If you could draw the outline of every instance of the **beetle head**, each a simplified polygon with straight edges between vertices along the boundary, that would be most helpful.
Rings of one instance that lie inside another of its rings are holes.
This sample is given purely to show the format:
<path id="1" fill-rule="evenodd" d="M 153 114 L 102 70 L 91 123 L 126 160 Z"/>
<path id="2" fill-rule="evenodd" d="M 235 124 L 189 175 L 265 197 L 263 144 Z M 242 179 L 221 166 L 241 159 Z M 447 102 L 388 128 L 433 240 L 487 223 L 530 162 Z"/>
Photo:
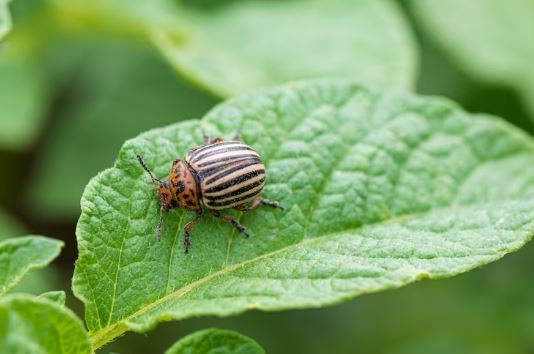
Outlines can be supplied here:
<path id="1" fill-rule="evenodd" d="M 164 211 L 168 210 L 176 206 L 176 202 L 172 196 L 172 192 L 168 181 L 162 181 L 155 177 L 151 170 L 148 168 L 139 154 L 136 154 L 137 159 L 145 171 L 148 173 L 157 192 L 159 203 L 160 201 L 160 215 L 156 231 L 157 237 L 159 241 L 161 234 L 161 227 L 163 220 L 163 215 Z"/>

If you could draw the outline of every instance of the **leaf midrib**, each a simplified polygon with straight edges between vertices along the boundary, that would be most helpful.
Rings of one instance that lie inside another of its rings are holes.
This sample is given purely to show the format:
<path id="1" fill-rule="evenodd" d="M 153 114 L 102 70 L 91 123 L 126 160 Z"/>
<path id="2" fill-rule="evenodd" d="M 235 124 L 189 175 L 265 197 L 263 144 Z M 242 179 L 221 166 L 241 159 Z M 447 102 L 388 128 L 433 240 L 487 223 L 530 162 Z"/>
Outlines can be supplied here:
<path id="1" fill-rule="evenodd" d="M 105 327 L 93 332 L 88 332 L 94 351 L 108 342 L 126 332 L 130 328 L 124 323 L 136 317 L 141 316 L 160 305 L 172 299 L 178 299 L 211 280 L 228 274 L 247 265 L 287 251 L 293 248 L 321 241 L 328 238 L 349 233 L 353 234 L 365 228 L 374 227 L 381 224 L 393 223 L 397 221 L 406 221 L 424 215 L 442 210 L 449 211 L 455 207 L 459 209 L 473 208 L 475 206 L 489 203 L 474 203 L 462 205 L 450 205 L 434 208 L 419 212 L 401 215 L 352 228 L 350 228 L 302 240 L 298 242 L 264 254 L 257 257 L 245 260 L 226 267 L 188 284 L 175 291 L 172 292 L 141 308 L 132 314 L 121 319 L 112 325 Z M 522 199 L 513 199 L 505 200 L 500 202 L 513 201 L 522 201 Z"/>

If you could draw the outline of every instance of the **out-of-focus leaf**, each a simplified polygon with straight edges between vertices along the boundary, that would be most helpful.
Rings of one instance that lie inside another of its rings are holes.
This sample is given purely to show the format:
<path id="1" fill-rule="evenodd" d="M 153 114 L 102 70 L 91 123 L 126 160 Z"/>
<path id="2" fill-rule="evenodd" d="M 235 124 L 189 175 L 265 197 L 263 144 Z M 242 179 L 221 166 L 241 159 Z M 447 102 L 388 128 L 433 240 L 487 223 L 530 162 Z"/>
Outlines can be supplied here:
<path id="1" fill-rule="evenodd" d="M 61 76 L 61 81 L 68 82 L 65 92 L 65 105 L 59 114 L 60 119 L 44 143 L 32 181 L 30 192 L 26 195 L 27 205 L 36 213 L 54 218 L 73 217 L 79 214 L 79 199 L 88 180 L 100 170 L 113 163 L 113 157 L 125 139 L 151 127 L 173 123 L 188 117 L 199 117 L 217 101 L 211 97 L 195 89 L 176 78 L 174 72 L 150 50 L 141 44 L 116 40 L 93 40 L 83 45 L 62 43 L 56 54 L 52 53 L 48 58 L 57 76 L 64 75 L 54 63 L 58 59 L 64 63 L 62 67 L 69 67 L 69 75 L 76 74 L 69 79 Z M 75 65 L 66 62 L 65 57 L 79 62 Z"/>
<path id="2" fill-rule="evenodd" d="M 414 82 L 417 64 L 415 42 L 402 14 L 393 2 L 384 0 L 342 0 L 230 1 L 210 9 L 192 6 L 180 6 L 179 1 L 160 0 L 146 3 L 127 0 L 116 2 L 103 1 L 55 0 L 56 7 L 62 18 L 76 18 L 80 21 L 98 26 L 122 28 L 129 33 L 144 32 L 157 46 L 168 60 L 185 76 L 220 96 L 228 96 L 241 93 L 263 86 L 297 79 L 326 76 L 350 77 L 363 83 L 384 88 L 389 87 L 411 88 Z"/>
<path id="3" fill-rule="evenodd" d="M 178 22 L 175 15 L 176 5 L 176 1 L 172 0 L 159 0 L 143 1 L 121 0 L 110 1 L 106 0 L 94 0 L 90 1 L 82 0 L 49 0 L 54 6 L 56 17 L 65 25 L 77 29 L 89 29 L 93 31 L 140 37 L 146 36 L 147 31 L 159 28 L 163 28 L 175 27 Z"/>
<path id="4" fill-rule="evenodd" d="M 4 36 L 8 33 L 11 28 L 11 18 L 8 5 L 9 0 L 0 0 L 0 41 L 2 40 Z"/>
<path id="5" fill-rule="evenodd" d="M 522 246 L 534 233 L 534 142 L 527 135 L 495 117 L 468 114 L 449 101 L 394 93 L 370 91 L 350 82 L 322 80 L 290 84 L 229 101 L 210 112 L 202 122 L 191 121 L 148 132 L 124 144 L 114 167 L 99 174 L 89 183 L 82 198 L 82 213 L 77 230 L 79 253 L 73 284 L 74 293 L 86 304 L 86 319 L 96 348 L 130 329 L 143 333 L 162 321 L 210 314 L 228 316 L 250 309 L 274 310 L 324 306 L 344 301 L 363 294 L 403 286 L 419 279 L 449 277 L 489 263 Z M 254 236 L 245 241 L 229 226 L 207 217 L 194 230 L 190 255 L 183 255 L 181 229 L 190 216 L 176 209 L 165 219 L 163 241 L 158 243 L 153 235 L 157 219 L 157 197 L 134 155 L 141 152 L 159 177 L 167 174 L 172 161 L 200 142 L 200 127 L 217 135 L 230 136 L 237 130 L 243 133 L 244 140 L 259 151 L 266 164 L 268 179 L 265 196 L 282 202 L 288 209 L 284 212 L 262 210 L 238 216 Z"/>
<path id="6" fill-rule="evenodd" d="M 43 268 L 59 255 L 63 242 L 40 236 L 26 236 L 7 240 L 0 243 L 0 295 L 4 294 L 18 283 L 26 273 L 34 269 Z"/>
<path id="7" fill-rule="evenodd" d="M 531 67 L 534 60 L 534 47 L 531 33 L 534 33 L 534 2 L 529 0 L 513 0 L 509 1 L 489 0 L 477 0 L 469 1 L 455 0 L 449 1 L 411 0 L 416 20 L 421 23 L 426 33 L 431 34 L 435 39 L 457 62 L 465 71 L 477 79 L 482 81 L 511 87 L 517 90 L 530 110 L 532 119 L 534 120 L 534 72 Z"/>
<path id="8" fill-rule="evenodd" d="M 60 305 L 64 305 L 66 300 L 66 295 L 64 291 L 49 291 L 38 296 L 44 298 L 45 298 L 56 303 Z"/>
<path id="9" fill-rule="evenodd" d="M 254 340 L 234 331 L 217 329 L 212 328 L 193 333 L 181 339 L 165 352 L 165 354 L 264 354 L 265 352 Z"/>
<path id="10" fill-rule="evenodd" d="M 48 106 L 49 97 L 46 87 L 44 74 L 41 68 L 35 63 L 34 58 L 29 58 L 11 52 L 10 44 L 9 40 L 0 54 L 0 149 L 19 150 L 27 148 L 35 139 L 41 128 L 44 115 Z"/>
<path id="11" fill-rule="evenodd" d="M 229 96 L 246 92 L 258 87 L 305 78 L 325 76 L 336 76 L 353 79 L 369 85 L 375 85 L 382 88 L 393 87 L 409 88 L 413 85 L 416 68 L 416 56 L 414 42 L 400 11 L 393 2 L 372 0 L 314 0 L 308 1 L 293 0 L 289 1 L 234 1 L 208 11 L 190 11 L 185 39 L 174 31 L 154 31 L 153 38 L 170 62 L 185 75 L 222 96 Z"/>
<path id="12" fill-rule="evenodd" d="M 27 354 L 91 354 L 90 344 L 82 323 L 70 310 L 49 300 L 26 295 L 11 295 L 0 299 L 0 353 Z"/>

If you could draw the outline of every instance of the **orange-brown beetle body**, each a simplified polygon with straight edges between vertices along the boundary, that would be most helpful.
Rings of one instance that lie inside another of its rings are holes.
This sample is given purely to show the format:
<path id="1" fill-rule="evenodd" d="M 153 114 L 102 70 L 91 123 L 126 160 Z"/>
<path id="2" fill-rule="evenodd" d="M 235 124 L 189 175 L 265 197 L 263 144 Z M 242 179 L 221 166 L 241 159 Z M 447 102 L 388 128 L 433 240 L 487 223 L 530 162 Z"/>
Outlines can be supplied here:
<path id="1" fill-rule="evenodd" d="M 138 161 L 150 176 L 156 189 L 160 203 L 160 216 L 156 230 L 158 240 L 160 239 L 164 212 L 176 208 L 197 212 L 195 218 L 184 227 L 184 243 L 186 254 L 190 245 L 190 232 L 195 224 L 199 221 L 204 207 L 216 217 L 233 225 L 240 232 L 248 237 L 249 235 L 245 228 L 231 216 L 222 216 L 219 211 L 232 208 L 242 211 L 252 210 L 261 205 L 266 205 L 275 208 L 283 209 L 278 203 L 264 199 L 259 196 L 265 183 L 265 169 L 258 153 L 249 146 L 236 139 L 231 141 L 224 141 L 221 137 L 210 141 L 208 137 L 204 135 L 204 145 L 190 150 L 187 154 L 185 162 L 179 159 L 174 160 L 167 181 L 161 181 L 155 177 L 146 165 L 138 153 L 137 157 Z"/>

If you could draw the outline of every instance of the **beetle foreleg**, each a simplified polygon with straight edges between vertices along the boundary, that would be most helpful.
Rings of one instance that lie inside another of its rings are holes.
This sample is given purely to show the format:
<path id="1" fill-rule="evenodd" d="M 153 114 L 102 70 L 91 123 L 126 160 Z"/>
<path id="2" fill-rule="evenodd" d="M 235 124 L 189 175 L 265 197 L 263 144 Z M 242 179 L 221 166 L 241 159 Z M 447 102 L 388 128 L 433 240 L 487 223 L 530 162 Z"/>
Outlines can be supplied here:
<path id="1" fill-rule="evenodd" d="M 156 233 L 157 241 L 160 241 L 161 239 L 161 232 L 163 220 L 165 210 L 164 207 L 160 207 L 160 213 L 158 223 L 156 229 Z"/>
<path id="2" fill-rule="evenodd" d="M 244 226 L 242 226 L 236 219 L 231 216 L 225 216 L 221 215 L 218 211 L 214 211 L 210 210 L 210 211 L 213 215 L 219 219 L 229 223 L 233 225 L 240 233 L 244 234 L 246 238 L 250 237 L 250 235 Z"/>
<path id="3" fill-rule="evenodd" d="M 197 224 L 200 219 L 202 215 L 202 211 L 197 211 L 195 218 L 186 224 L 183 230 L 184 232 L 184 239 L 183 243 L 185 248 L 185 253 L 188 253 L 188 251 L 190 244 L 190 232 L 195 225 Z"/>

